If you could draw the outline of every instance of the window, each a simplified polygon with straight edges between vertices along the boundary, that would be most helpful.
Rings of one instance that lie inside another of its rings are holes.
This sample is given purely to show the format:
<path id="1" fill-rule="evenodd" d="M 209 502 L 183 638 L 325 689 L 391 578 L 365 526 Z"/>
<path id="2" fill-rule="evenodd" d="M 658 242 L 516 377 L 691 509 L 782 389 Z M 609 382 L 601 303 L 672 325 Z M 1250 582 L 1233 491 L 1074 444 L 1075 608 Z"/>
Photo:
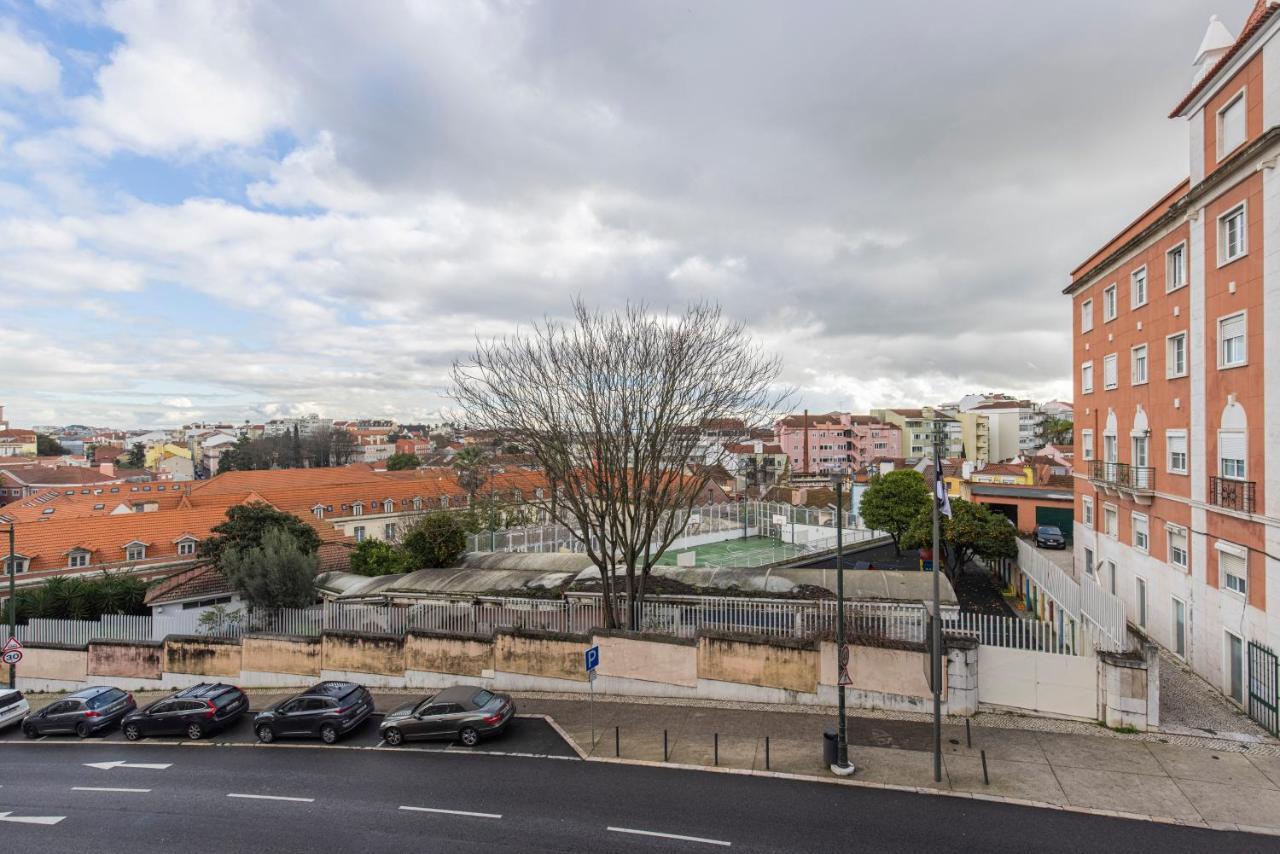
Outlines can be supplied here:
<path id="1" fill-rule="evenodd" d="M 177 552 L 179 556 L 190 556 L 195 554 L 196 548 L 196 541 L 189 539 L 185 539 L 178 542 L 177 547 Z"/>
<path id="2" fill-rule="evenodd" d="M 1247 595 L 1247 550 L 1229 543 L 1219 542 L 1216 546 L 1218 557 L 1220 577 L 1220 583 L 1223 588 L 1239 594 L 1243 596 Z"/>
<path id="3" fill-rule="evenodd" d="M 1166 291 L 1169 292 L 1183 287 L 1186 283 L 1185 256 L 1185 244 L 1180 244 L 1166 252 Z"/>
<path id="4" fill-rule="evenodd" d="M 352 511 L 352 515 L 358 516 L 363 515 L 363 504 L 359 502 L 353 504 L 351 508 Z"/>
<path id="5" fill-rule="evenodd" d="M 1117 371 L 1117 359 L 1116 354 L 1111 354 L 1104 357 L 1103 364 L 1103 378 L 1104 388 L 1109 390 L 1117 388 L 1118 384 Z"/>
<path id="6" fill-rule="evenodd" d="M 1187 334 L 1183 332 L 1166 337 L 1166 376 L 1170 378 L 1181 377 L 1187 374 Z"/>
<path id="7" fill-rule="evenodd" d="M 1082 496 L 1082 505 L 1083 523 L 1086 528 L 1093 528 L 1094 522 L 1094 506 L 1093 499 L 1088 496 Z"/>
<path id="8" fill-rule="evenodd" d="M 1219 340 L 1219 368 L 1228 368 L 1243 365 L 1247 362 L 1246 333 L 1246 314 L 1242 312 L 1220 319 L 1218 324 Z"/>
<path id="9" fill-rule="evenodd" d="M 1144 344 L 1131 348 L 1131 384 L 1138 385 L 1147 383 L 1148 379 L 1147 355 L 1148 351 L 1147 345 Z"/>
<path id="10" fill-rule="evenodd" d="M 1247 445 L 1245 432 L 1236 430 L 1219 431 L 1219 472 L 1221 477 L 1236 480 L 1246 480 L 1246 458 Z"/>
<path id="11" fill-rule="evenodd" d="M 1174 639 L 1174 653 L 1180 658 L 1186 658 L 1186 614 L 1185 603 L 1176 597 L 1172 597 L 1172 627 Z"/>
<path id="12" fill-rule="evenodd" d="M 1094 450 L 1093 443 L 1094 431 L 1091 429 L 1083 429 L 1081 432 L 1081 448 L 1082 458 L 1087 461 L 1094 459 Z"/>
<path id="13" fill-rule="evenodd" d="M 1086 333 L 1092 330 L 1093 326 L 1093 300 L 1089 299 L 1084 301 L 1081 305 L 1081 332 Z"/>
<path id="14" fill-rule="evenodd" d="M 1143 266 L 1131 274 L 1131 308 L 1137 308 L 1147 304 L 1147 268 Z"/>
<path id="15" fill-rule="evenodd" d="M 356 526 L 353 530 L 353 535 L 357 543 L 364 541 L 366 535 L 364 526 Z"/>
<path id="16" fill-rule="evenodd" d="M 1114 320 L 1117 315 L 1117 286 L 1113 283 L 1103 291 L 1103 312 L 1104 322 L 1108 322 Z"/>
<path id="17" fill-rule="evenodd" d="M 12 559 L 12 568 L 13 574 L 20 574 L 27 571 L 30 559 L 15 555 Z M 6 575 L 10 570 L 10 558 L 5 554 L 3 564 Z"/>
<path id="18" fill-rule="evenodd" d="M 384 525 L 384 539 L 388 541 L 395 541 L 396 537 L 397 527 L 395 523 L 388 523 Z"/>
<path id="19" fill-rule="evenodd" d="M 1118 513 L 1116 507 L 1108 504 L 1104 506 L 1104 532 L 1111 537 L 1118 537 Z"/>
<path id="20" fill-rule="evenodd" d="M 1089 361 L 1082 364 L 1081 369 L 1081 392 L 1085 394 L 1092 393 L 1094 389 L 1094 383 L 1093 362 Z"/>
<path id="21" fill-rule="evenodd" d="M 1239 258 L 1247 253 L 1246 217 L 1246 206 L 1242 203 L 1221 216 L 1218 221 L 1218 247 L 1219 267 Z"/>
<path id="22" fill-rule="evenodd" d="M 1113 434 L 1104 434 L 1104 449 L 1103 447 L 1104 454 L 1103 458 L 1105 462 L 1111 463 L 1118 462 L 1118 438 Z"/>
<path id="23" fill-rule="evenodd" d="M 317 505 L 312 511 L 315 518 L 319 519 L 323 519 L 324 515 L 324 507 Z"/>
<path id="24" fill-rule="evenodd" d="M 1147 586 L 1145 580 L 1140 577 L 1135 577 L 1137 616 L 1137 624 L 1142 628 L 1146 628 L 1147 616 Z"/>
<path id="25" fill-rule="evenodd" d="M 1132 464 L 1136 467 L 1147 467 L 1149 464 L 1149 437 L 1145 435 L 1131 436 L 1132 446 Z"/>
<path id="26" fill-rule="evenodd" d="M 390 499 L 386 499 L 383 503 L 383 513 L 390 513 L 394 512 L 394 501 Z"/>
<path id="27" fill-rule="evenodd" d="M 145 558 L 146 548 L 144 545 L 136 544 L 132 544 L 126 548 L 126 560 L 131 561 L 137 561 Z"/>
<path id="28" fill-rule="evenodd" d="M 1166 465 L 1168 472 L 1176 474 L 1187 474 L 1187 434 L 1185 430 L 1166 430 Z"/>
<path id="29" fill-rule="evenodd" d="M 1132 539 L 1134 547 L 1143 552 L 1149 552 L 1149 519 L 1145 514 L 1133 513 L 1131 516 L 1132 528 Z"/>
<path id="30" fill-rule="evenodd" d="M 1188 567 L 1188 558 L 1187 529 L 1177 525 L 1167 525 L 1168 543 L 1168 561 L 1170 565 L 1185 571 Z"/>
<path id="31" fill-rule="evenodd" d="M 412 506 L 415 511 L 420 511 L 422 508 L 422 500 L 420 496 L 414 496 Z"/>
<path id="32" fill-rule="evenodd" d="M 89 562 L 89 553 L 82 550 L 75 550 L 70 553 L 68 563 L 69 568 L 79 568 L 86 567 Z"/>
<path id="33" fill-rule="evenodd" d="M 1246 116 L 1245 93 L 1243 89 L 1238 95 L 1229 102 L 1218 112 L 1217 135 L 1217 160 L 1222 160 L 1245 141 L 1246 131 Z"/>
<path id="34" fill-rule="evenodd" d="M 1086 547 L 1084 550 L 1084 572 L 1087 577 L 1093 578 L 1095 574 L 1094 554 L 1092 549 Z"/>

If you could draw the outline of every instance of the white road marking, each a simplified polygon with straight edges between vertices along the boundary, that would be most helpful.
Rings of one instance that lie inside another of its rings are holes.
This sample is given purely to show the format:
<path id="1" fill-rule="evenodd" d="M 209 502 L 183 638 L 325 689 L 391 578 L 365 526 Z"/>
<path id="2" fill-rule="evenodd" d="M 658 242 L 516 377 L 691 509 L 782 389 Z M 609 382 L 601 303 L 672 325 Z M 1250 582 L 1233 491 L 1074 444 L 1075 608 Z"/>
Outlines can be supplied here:
<path id="1" fill-rule="evenodd" d="M 114 792 L 127 793 L 149 793 L 153 790 L 149 788 L 130 788 L 108 787 L 91 787 L 73 786 L 71 790 L 76 791 Z"/>
<path id="2" fill-rule="evenodd" d="M 231 798 L 269 800 L 295 802 L 302 802 L 309 803 L 314 802 L 314 798 L 283 796 L 254 794 L 236 793 L 228 793 L 227 797 Z"/>
<path id="3" fill-rule="evenodd" d="M 399 810 L 409 811 L 456 815 L 460 816 L 482 818 L 501 819 L 503 815 L 488 813 L 424 807 L 400 805 Z"/>
<path id="4" fill-rule="evenodd" d="M 0 821 L 16 823 L 35 824 L 50 826 L 55 825 L 63 820 L 66 816 L 13 816 L 11 812 L 0 812 Z"/>
<path id="5" fill-rule="evenodd" d="M 172 763 L 131 763 L 121 760 L 116 761 L 93 763 L 82 763 L 87 767 L 105 770 L 109 770 L 120 767 L 127 768 L 161 770 L 171 767 Z"/>
<path id="6" fill-rule="evenodd" d="M 669 839 L 730 847 L 732 843 L 727 841 L 683 835 L 627 828 L 608 826 L 608 831 L 644 836 L 665 838 Z"/>

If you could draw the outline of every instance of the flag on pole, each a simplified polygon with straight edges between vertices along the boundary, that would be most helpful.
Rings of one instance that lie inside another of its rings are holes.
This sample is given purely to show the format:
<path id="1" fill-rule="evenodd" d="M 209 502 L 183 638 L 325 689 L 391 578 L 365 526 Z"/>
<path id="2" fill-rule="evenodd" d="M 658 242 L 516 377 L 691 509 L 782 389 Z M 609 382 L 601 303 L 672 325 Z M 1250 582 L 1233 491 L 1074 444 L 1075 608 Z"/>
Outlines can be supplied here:
<path id="1" fill-rule="evenodd" d="M 953 516 L 945 483 L 940 476 L 936 478 L 936 490 L 940 513 L 949 518 Z"/>

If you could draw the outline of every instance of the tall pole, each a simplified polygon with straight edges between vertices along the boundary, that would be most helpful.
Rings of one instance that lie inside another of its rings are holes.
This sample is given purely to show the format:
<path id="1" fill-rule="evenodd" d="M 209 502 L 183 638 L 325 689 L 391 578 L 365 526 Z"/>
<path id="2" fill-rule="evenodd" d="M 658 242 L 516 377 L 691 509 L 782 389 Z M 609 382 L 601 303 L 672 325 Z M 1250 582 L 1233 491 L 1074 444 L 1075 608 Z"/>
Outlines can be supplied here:
<path id="1" fill-rule="evenodd" d="M 847 775 L 853 772 L 848 760 L 846 692 L 843 680 L 846 647 L 843 563 L 843 523 L 842 519 L 843 499 L 843 474 L 833 476 L 835 489 L 836 505 L 835 523 L 836 529 L 837 615 L 836 635 L 837 645 L 837 683 L 838 711 L 837 750 L 836 767 L 832 769 L 836 774 Z"/>
<path id="2" fill-rule="evenodd" d="M 7 566 L 9 581 L 9 637 L 16 637 L 16 573 L 15 540 L 16 533 L 14 523 L 10 522 L 8 527 L 9 547 Z M 9 664 L 9 689 L 16 689 L 16 664 Z"/>
<path id="3" fill-rule="evenodd" d="M 938 485 L 944 483 L 942 475 L 940 449 L 939 422 L 934 421 L 933 448 L 935 483 L 932 507 L 932 589 L 933 601 L 931 635 L 931 684 L 933 696 L 934 781 L 940 783 L 942 779 L 941 726 L 941 672 L 942 640 L 940 610 L 940 574 L 941 568 L 940 521 Z"/>

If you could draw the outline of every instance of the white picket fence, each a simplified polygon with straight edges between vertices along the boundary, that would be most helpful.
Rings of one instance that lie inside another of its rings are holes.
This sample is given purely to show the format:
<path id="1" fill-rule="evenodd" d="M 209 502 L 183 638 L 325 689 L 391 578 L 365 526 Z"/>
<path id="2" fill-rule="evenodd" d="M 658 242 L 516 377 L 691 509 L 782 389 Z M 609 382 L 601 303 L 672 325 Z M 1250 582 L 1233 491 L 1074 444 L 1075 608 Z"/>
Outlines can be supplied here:
<path id="1" fill-rule="evenodd" d="M 1019 539 L 1017 564 L 1020 571 L 1032 581 L 1043 594 L 1079 623 L 1090 625 L 1098 631 L 1101 649 L 1122 650 L 1127 648 L 1127 625 L 1124 601 L 1097 585 L 1090 583 L 1080 584 L 1026 541 Z"/>

